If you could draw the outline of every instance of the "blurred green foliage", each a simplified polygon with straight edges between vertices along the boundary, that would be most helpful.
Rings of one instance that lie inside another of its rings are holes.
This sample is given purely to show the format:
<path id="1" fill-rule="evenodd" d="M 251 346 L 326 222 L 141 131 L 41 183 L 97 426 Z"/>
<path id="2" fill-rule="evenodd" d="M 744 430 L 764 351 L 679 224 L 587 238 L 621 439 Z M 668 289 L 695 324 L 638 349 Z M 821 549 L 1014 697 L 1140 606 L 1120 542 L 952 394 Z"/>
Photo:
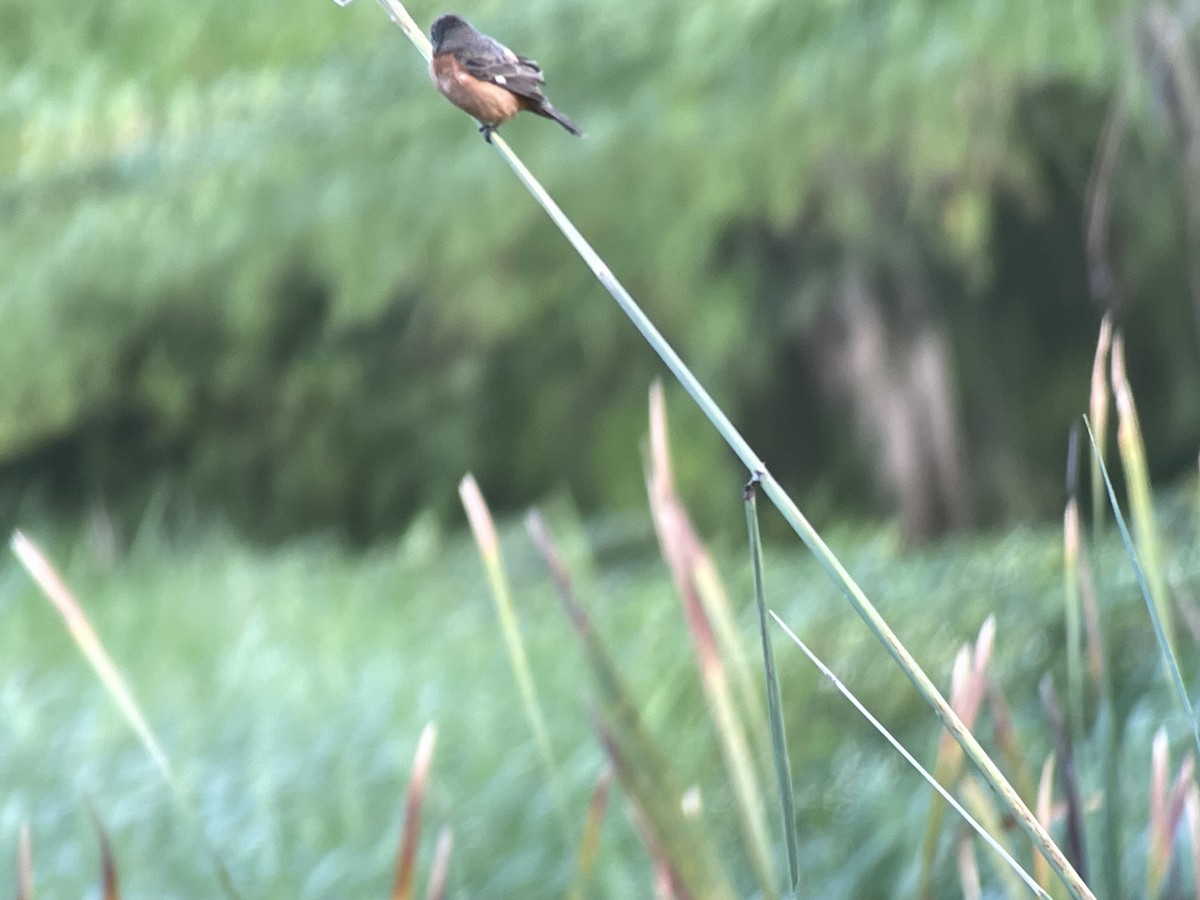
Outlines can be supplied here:
<path id="1" fill-rule="evenodd" d="M 472 469 L 498 505 L 526 502 L 565 482 L 584 505 L 627 504 L 642 491 L 630 439 L 642 429 L 645 387 L 659 365 L 466 119 L 432 91 L 418 56 L 375 4 L 202 2 L 164 11 L 133 0 L 88 0 L 63 8 L 0 0 L 0 364 L 0 474 L 8 486 L 46 485 L 52 497 L 138 507 L 162 483 L 270 537 L 335 524 L 361 540 L 401 524 L 419 508 L 449 509 L 460 474 Z M 1089 301 L 1081 238 L 1083 195 L 1109 101 L 1126 97 L 1130 123 L 1112 200 L 1117 265 L 1129 315 L 1131 366 L 1164 473 L 1193 458 L 1200 425 L 1197 331 L 1187 294 L 1184 210 L 1168 123 L 1137 56 L 1141 5 L 1130 2 L 851 2 L 696 4 L 532 0 L 519 6 L 484 1 L 455 11 L 545 65 L 551 98 L 588 132 L 580 143 L 532 118 L 505 127 L 507 136 L 783 477 L 839 496 L 840 510 L 863 498 L 863 459 L 846 456 L 851 433 L 808 353 L 837 297 L 837 276 L 849 259 L 864 262 L 887 300 L 904 294 L 886 285 L 923 284 L 922 316 L 942 322 L 951 335 L 968 439 L 995 511 L 1038 508 L 1047 478 L 1057 478 L 1067 418 L 1080 408 L 1099 310 Z M 737 475 L 702 421 L 677 415 L 685 483 Z M 444 10 L 422 3 L 410 9 L 423 24 Z M 910 311 L 896 299 L 893 326 L 902 332 Z"/>
<path id="2" fill-rule="evenodd" d="M 157 521 L 145 521 L 128 554 L 114 566 L 84 529 L 32 532 L 56 560 L 127 677 L 238 887 L 249 897 L 383 897 L 390 881 L 412 748 L 424 723 L 436 720 L 440 736 L 426 806 L 422 867 L 427 872 L 434 831 L 445 822 L 455 830 L 451 875 L 454 896 L 561 897 L 570 880 L 587 801 L 605 759 L 588 716 L 596 689 L 544 565 L 522 528 L 501 524 L 504 555 L 574 826 L 557 817 L 508 664 L 476 550 L 466 537 L 447 537 L 426 518 L 404 538 L 361 555 L 321 537 L 264 550 L 211 525 L 172 540 Z M 107 823 L 128 896 L 212 897 L 217 890 L 198 838 L 174 806 L 152 763 L 32 582 L 18 572 L 0 582 L 3 739 L 0 743 L 0 847 L 13 849 L 22 820 L 31 827 L 39 897 L 74 897 L 94 889 L 99 875 L 83 798 L 91 798 Z M 825 536 L 944 689 L 958 648 L 994 613 L 998 628 L 991 674 L 1011 705 L 1016 742 L 1032 767 L 1054 747 L 1036 692 L 1043 673 L 1064 677 L 1061 537 L 1054 527 L 1023 528 L 907 552 L 895 528 L 839 529 Z M 819 897 L 912 897 L 930 790 L 778 632 L 776 651 L 789 732 L 805 888 Z M 644 513 L 620 527 L 624 549 L 615 554 L 602 528 L 578 529 L 562 504 L 547 515 L 587 605 L 646 721 L 683 783 L 700 787 L 706 823 L 720 837 L 721 861 L 747 887 L 751 875 L 737 840 L 731 794 L 677 597 Z M 1167 723 L 1179 748 L 1189 745 L 1188 728 L 1165 684 L 1151 629 L 1117 536 L 1111 528 L 1092 548 L 1122 747 L 1121 837 L 1130 884 L 1140 884 L 1151 734 Z M 813 558 L 791 546 L 768 549 L 765 572 L 770 603 L 919 759 L 932 760 L 941 727 Z M 614 792 L 602 831 L 594 896 L 646 897 L 654 875 L 621 792 Z M 1193 493 L 1161 506 L 1181 591 L 1195 594 L 1200 578 Z M 748 556 L 743 545 L 717 554 L 747 650 L 758 642 Z M 938 867 L 938 896 L 955 896 L 954 828 L 946 827 Z M 1095 758 L 1081 749 L 1081 770 L 1094 775 Z M 978 733 L 991 750 L 993 737 L 986 718 Z M 994 860 L 983 854 L 984 879 L 994 879 Z"/>

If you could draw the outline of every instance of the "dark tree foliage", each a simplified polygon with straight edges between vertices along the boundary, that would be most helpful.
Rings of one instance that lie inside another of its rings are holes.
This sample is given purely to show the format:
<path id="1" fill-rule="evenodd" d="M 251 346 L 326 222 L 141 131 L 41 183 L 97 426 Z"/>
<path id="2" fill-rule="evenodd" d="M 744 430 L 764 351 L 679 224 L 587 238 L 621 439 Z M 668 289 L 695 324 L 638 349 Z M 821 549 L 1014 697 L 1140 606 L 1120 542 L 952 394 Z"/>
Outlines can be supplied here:
<path id="1" fill-rule="evenodd" d="M 646 385 L 661 367 L 468 121 L 432 91 L 418 56 L 375 5 L 210 2 L 165 10 L 133 0 L 83 1 L 70 6 L 0 2 L 0 309 L 5 383 L 0 395 L 0 475 L 9 498 L 47 496 L 70 507 L 98 502 L 132 516 L 163 494 L 224 512 L 261 537 L 333 527 L 360 541 L 401 526 L 420 508 L 451 509 L 460 475 L 473 469 L 494 499 L 517 506 L 565 485 L 588 507 L 631 504 L 638 495 Z M 1194 465 L 1200 434 L 1200 287 L 1189 284 L 1200 198 L 1185 189 L 1194 110 L 1183 86 L 1195 39 L 1168 65 L 1143 4 L 1118 2 L 633 4 L 532 1 L 521 6 L 486 4 L 457 12 L 543 64 L 555 102 L 585 128 L 582 144 L 528 116 L 503 130 L 784 479 L 840 513 L 897 509 L 914 535 L 1004 515 L 1052 510 L 1069 419 L 1082 408 L 1096 327 L 1105 305 L 1116 305 L 1129 334 L 1132 373 L 1162 478 Z M 683 479 L 725 511 L 741 477 L 699 418 L 677 415 Z M 1105 256 L 1118 292 L 1098 298 L 1083 235 L 1103 132 L 1120 106 L 1118 161 L 1105 181 Z M 445 10 L 412 6 L 421 22 Z"/>

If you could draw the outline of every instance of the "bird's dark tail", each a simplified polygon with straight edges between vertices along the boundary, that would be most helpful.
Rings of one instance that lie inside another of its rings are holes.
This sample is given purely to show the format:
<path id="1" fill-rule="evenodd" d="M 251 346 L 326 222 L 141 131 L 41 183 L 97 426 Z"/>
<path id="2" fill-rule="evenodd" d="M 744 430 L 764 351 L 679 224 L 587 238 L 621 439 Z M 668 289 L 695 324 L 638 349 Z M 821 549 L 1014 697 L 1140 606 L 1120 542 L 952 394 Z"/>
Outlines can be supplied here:
<path id="1" fill-rule="evenodd" d="M 574 122 L 554 108 L 548 101 L 544 100 L 530 109 L 537 114 L 552 120 L 560 124 L 563 128 L 576 137 L 582 137 L 583 133 Z"/>

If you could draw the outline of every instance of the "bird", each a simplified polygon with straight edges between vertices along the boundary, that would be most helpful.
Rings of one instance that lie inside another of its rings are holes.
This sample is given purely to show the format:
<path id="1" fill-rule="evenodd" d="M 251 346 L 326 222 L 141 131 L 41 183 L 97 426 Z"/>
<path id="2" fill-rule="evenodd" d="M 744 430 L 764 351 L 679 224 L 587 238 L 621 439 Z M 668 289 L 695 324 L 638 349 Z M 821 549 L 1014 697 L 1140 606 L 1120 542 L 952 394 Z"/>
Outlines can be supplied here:
<path id="1" fill-rule="evenodd" d="M 431 29 L 432 55 L 429 69 L 431 78 L 441 94 L 480 122 L 479 130 L 489 144 L 498 126 L 525 110 L 555 121 L 571 134 L 582 138 L 582 132 L 570 119 L 555 109 L 542 92 L 545 81 L 541 68 L 535 61 L 519 55 L 492 38 L 479 32 L 458 15 L 443 15 L 433 22 Z"/>

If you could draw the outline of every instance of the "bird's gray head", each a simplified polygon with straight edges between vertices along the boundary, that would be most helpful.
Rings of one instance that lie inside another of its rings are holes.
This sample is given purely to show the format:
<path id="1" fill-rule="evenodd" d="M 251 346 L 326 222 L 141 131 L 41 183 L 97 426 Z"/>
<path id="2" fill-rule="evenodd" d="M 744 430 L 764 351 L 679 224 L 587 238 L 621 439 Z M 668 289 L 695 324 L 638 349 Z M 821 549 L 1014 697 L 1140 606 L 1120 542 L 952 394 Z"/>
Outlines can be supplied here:
<path id="1" fill-rule="evenodd" d="M 472 34 L 474 30 L 465 20 L 458 16 L 450 14 L 439 17 L 432 25 L 430 31 L 431 42 L 435 54 L 445 48 L 447 44 Z"/>

